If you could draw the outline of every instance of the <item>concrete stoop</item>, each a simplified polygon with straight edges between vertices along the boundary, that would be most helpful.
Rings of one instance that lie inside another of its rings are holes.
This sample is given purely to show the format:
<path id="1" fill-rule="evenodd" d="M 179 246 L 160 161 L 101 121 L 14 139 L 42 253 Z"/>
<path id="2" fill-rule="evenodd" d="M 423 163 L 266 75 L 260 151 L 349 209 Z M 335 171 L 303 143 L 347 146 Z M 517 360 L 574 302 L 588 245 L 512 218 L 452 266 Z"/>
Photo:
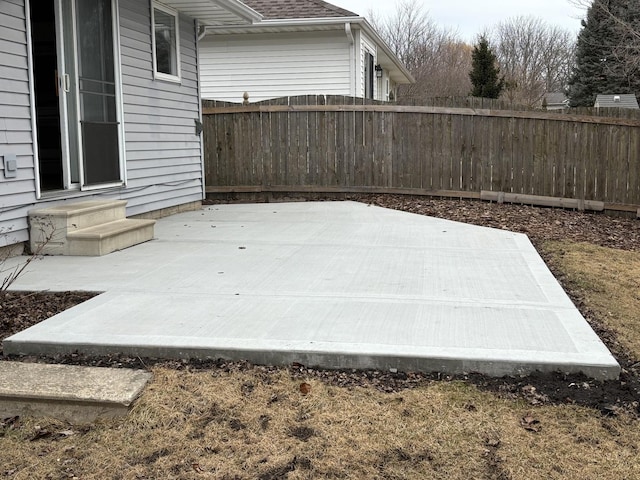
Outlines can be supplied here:
<path id="1" fill-rule="evenodd" d="M 126 201 L 116 200 L 114 201 L 84 201 L 29 211 L 30 239 L 31 251 L 49 255 L 100 256 L 151 240 L 154 234 L 155 220 L 126 219 Z"/>
<path id="2" fill-rule="evenodd" d="M 89 423 L 101 418 L 112 418 L 126 415 L 131 405 L 141 393 L 151 377 L 151 373 L 139 370 L 13 362 L 2 361 L 0 365 L 0 418 L 7 418 L 15 416 L 41 416 L 60 419 L 74 423 Z"/>

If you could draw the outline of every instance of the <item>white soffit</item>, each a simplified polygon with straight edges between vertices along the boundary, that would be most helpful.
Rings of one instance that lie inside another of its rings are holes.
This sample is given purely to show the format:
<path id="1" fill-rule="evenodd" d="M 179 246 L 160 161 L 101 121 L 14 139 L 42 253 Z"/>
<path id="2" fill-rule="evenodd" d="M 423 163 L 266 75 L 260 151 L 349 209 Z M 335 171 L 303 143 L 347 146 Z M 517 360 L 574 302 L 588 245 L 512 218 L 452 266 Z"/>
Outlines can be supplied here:
<path id="1" fill-rule="evenodd" d="M 196 19 L 202 24 L 212 26 L 216 25 L 241 24 L 250 24 L 254 22 L 258 22 L 262 19 L 261 15 L 238 0 L 160 0 L 159 2 L 180 12 Z"/>

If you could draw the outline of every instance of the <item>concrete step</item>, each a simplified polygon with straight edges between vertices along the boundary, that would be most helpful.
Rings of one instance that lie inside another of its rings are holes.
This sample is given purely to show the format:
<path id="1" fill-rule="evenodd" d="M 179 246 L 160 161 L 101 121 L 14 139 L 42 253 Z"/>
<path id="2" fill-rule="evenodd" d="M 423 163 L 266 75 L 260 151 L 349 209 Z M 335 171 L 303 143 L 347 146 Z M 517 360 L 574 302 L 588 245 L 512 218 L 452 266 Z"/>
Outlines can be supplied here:
<path id="1" fill-rule="evenodd" d="M 154 234 L 155 220 L 131 219 L 123 219 L 67 233 L 67 239 L 68 255 L 87 256 L 100 256 L 151 240 Z"/>
<path id="2" fill-rule="evenodd" d="M 126 415 L 131 405 L 140 394 L 151 377 L 151 373 L 139 370 L 104 368 L 0 361 L 0 419 L 15 416 L 44 416 L 77 423 L 91 422 L 99 418 L 110 418 Z"/>
<path id="3" fill-rule="evenodd" d="M 87 201 L 64 204 L 47 208 L 30 210 L 29 214 L 31 251 L 47 255 L 103 255 L 153 239 L 154 220 L 126 220 L 126 201 L 116 200 L 108 201 Z"/>

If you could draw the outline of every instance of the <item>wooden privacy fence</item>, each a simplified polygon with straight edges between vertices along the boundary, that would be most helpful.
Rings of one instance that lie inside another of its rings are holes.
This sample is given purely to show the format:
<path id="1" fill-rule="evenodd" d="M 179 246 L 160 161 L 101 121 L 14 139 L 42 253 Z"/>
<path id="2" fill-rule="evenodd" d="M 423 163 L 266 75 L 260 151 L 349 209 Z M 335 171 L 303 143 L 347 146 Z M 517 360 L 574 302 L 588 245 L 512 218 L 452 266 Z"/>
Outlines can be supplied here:
<path id="1" fill-rule="evenodd" d="M 640 206 L 640 119 L 548 113 L 380 104 L 362 104 L 349 97 L 304 96 L 279 99 L 246 106 L 212 101 L 204 101 L 205 177 L 208 192 L 376 192 L 409 193 L 561 205 L 577 208 L 637 211 Z"/>

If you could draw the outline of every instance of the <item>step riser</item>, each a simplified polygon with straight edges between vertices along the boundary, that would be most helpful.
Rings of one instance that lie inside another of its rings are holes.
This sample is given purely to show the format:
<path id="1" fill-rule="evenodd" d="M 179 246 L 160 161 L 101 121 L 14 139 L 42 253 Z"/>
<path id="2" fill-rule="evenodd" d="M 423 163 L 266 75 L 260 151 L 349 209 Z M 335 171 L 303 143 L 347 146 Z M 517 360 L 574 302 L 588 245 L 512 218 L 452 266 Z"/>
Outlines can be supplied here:
<path id="1" fill-rule="evenodd" d="M 30 218 L 40 226 L 44 225 L 59 231 L 70 231 L 87 228 L 117 220 L 126 218 L 126 207 L 127 201 L 108 201 L 104 202 L 96 201 L 83 202 L 44 209 L 37 209 L 29 212 Z"/>
<path id="2" fill-rule="evenodd" d="M 154 231 L 153 225 L 145 225 L 139 228 L 100 239 L 68 239 L 66 255 L 83 256 L 99 256 L 136 245 L 153 239 Z"/>

